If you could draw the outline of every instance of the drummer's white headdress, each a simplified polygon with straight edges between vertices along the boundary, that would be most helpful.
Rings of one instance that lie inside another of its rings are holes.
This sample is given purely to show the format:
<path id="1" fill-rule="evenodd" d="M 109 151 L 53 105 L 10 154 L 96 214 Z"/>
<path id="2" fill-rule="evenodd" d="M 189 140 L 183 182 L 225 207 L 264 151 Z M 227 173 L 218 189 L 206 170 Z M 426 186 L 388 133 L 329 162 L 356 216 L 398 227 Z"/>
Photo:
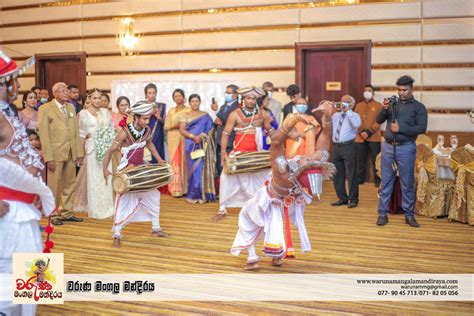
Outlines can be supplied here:
<path id="1" fill-rule="evenodd" d="M 237 93 L 242 95 L 243 97 L 248 96 L 254 96 L 257 98 L 261 97 L 265 95 L 265 91 L 259 88 L 254 86 L 251 86 L 249 87 L 237 89 Z"/>
<path id="2" fill-rule="evenodd" d="M 145 101 L 140 101 L 136 103 L 129 109 L 129 113 L 133 115 L 135 114 L 142 115 L 148 115 L 152 113 L 153 111 L 154 103 L 149 103 Z"/>

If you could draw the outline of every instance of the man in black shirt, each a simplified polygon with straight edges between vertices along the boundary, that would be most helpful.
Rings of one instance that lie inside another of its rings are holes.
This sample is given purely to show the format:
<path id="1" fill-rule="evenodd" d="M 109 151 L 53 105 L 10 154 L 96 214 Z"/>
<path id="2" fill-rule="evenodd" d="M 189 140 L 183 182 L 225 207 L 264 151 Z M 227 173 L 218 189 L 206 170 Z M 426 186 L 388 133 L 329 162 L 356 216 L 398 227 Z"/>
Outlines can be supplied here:
<path id="1" fill-rule="evenodd" d="M 415 141 L 418 135 L 425 133 L 427 126 L 427 110 L 423 104 L 414 99 L 413 94 L 413 86 L 414 80 L 409 76 L 406 75 L 399 78 L 396 83 L 399 97 L 394 104 L 390 104 L 389 100 L 385 99 L 381 109 L 377 116 L 376 121 L 379 125 L 387 120 L 387 125 L 384 137 L 385 141 L 382 145 L 382 153 L 381 168 L 382 178 L 379 202 L 378 205 L 378 216 L 377 225 L 382 226 L 388 224 L 388 205 L 392 195 L 395 178 L 398 171 L 401 185 L 402 197 L 402 207 L 405 213 L 405 222 L 412 227 L 420 227 L 415 219 L 414 214 L 415 193 L 414 186 L 414 169 L 416 154 L 416 146 Z"/>

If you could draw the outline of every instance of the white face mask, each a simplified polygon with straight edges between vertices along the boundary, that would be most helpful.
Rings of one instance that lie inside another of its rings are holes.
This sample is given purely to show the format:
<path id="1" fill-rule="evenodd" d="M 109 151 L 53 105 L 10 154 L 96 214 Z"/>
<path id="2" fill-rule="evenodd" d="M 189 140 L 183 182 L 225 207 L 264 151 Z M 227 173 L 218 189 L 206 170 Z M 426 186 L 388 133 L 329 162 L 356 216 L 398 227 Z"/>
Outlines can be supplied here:
<path id="1" fill-rule="evenodd" d="M 367 91 L 366 90 L 363 94 L 364 98 L 368 101 L 372 99 L 373 98 L 373 94 L 371 92 Z"/>
<path id="2" fill-rule="evenodd" d="M 272 99 L 272 93 L 273 95 L 272 91 L 267 91 L 269 101 L 270 100 Z"/>

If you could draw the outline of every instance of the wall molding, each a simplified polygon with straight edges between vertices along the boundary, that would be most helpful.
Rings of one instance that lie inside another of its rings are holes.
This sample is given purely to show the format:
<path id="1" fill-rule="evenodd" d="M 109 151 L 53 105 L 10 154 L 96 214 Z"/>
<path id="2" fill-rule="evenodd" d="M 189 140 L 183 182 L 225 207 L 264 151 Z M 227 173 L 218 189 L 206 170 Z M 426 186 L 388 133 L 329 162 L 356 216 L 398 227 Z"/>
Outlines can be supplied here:
<path id="1" fill-rule="evenodd" d="M 301 29 L 322 28 L 336 27 L 359 26 L 372 26 L 393 25 L 416 24 L 420 24 L 428 20 L 437 21 L 445 21 L 449 19 L 453 20 L 458 19 L 473 18 L 470 16 L 457 16 L 453 17 L 433 18 L 425 19 L 418 18 L 402 19 L 389 19 L 365 21 L 349 21 L 321 23 L 287 24 L 255 26 L 230 27 L 193 29 L 160 31 L 138 33 L 141 37 L 150 36 L 181 35 L 219 33 L 275 30 L 288 30 L 292 29 L 297 30 Z M 98 34 L 94 35 L 72 36 L 45 38 L 36 38 L 17 40 L 0 41 L 0 45 L 6 45 L 32 43 L 47 42 L 98 39 L 115 39 L 116 34 Z"/>
<path id="2" fill-rule="evenodd" d="M 171 55 L 176 54 L 196 54 L 236 52 L 246 52 L 269 51 L 294 51 L 295 47 L 294 45 L 282 45 L 278 46 L 248 47 L 224 48 L 196 49 L 182 50 L 169 50 L 163 51 L 159 50 L 149 51 L 138 51 L 135 56 Z M 468 45 L 474 45 L 474 39 L 469 39 L 465 40 L 456 40 L 434 41 L 423 41 L 401 42 L 383 42 L 373 43 L 373 48 L 397 47 L 416 46 L 435 46 Z M 97 53 L 87 53 L 88 58 L 113 57 L 117 57 L 121 56 L 120 52 Z M 28 59 L 30 56 L 16 56 L 12 54 L 12 58 L 17 61 L 22 61 Z M 5 50 L 8 50 L 8 47 L 4 47 Z"/>

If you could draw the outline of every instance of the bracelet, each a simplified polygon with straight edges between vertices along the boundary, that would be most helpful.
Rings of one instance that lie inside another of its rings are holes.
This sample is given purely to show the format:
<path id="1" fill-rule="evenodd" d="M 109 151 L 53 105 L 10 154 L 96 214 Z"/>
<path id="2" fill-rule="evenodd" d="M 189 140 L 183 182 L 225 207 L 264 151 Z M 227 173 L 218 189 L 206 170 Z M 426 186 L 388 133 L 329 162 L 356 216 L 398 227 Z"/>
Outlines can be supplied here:
<path id="1" fill-rule="evenodd" d="M 191 133 L 190 133 L 188 138 L 191 139 L 193 139 L 195 135 Z"/>
<path id="2" fill-rule="evenodd" d="M 267 134 L 269 134 L 273 132 L 274 130 L 274 128 L 273 127 L 269 127 L 271 128 L 267 130 Z"/>
<path id="3" fill-rule="evenodd" d="M 229 136 L 230 136 L 230 133 L 228 133 L 224 131 L 222 131 L 222 134 Z"/>

